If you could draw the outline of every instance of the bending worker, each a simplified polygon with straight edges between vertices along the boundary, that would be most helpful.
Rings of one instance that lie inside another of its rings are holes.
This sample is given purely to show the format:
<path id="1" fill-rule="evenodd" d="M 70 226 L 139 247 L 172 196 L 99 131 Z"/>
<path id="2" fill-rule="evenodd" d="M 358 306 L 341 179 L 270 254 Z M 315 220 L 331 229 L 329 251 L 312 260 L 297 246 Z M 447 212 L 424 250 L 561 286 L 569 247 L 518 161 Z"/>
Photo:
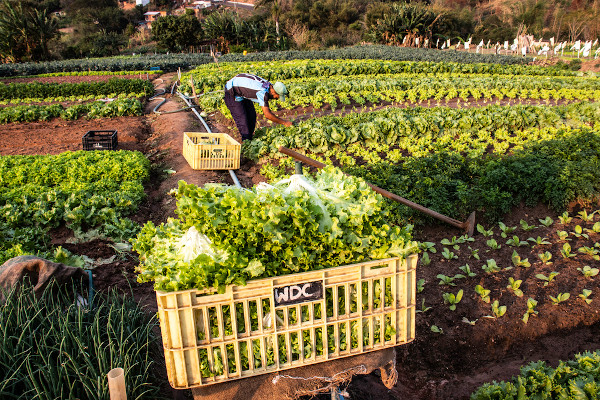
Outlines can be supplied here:
<path id="1" fill-rule="evenodd" d="M 226 83 L 224 100 L 226 105 L 230 111 L 243 140 L 251 140 L 253 135 L 256 124 L 256 112 L 254 108 L 253 102 L 258 103 L 261 107 L 266 118 L 274 122 L 290 127 L 292 122 L 280 118 L 273 114 L 269 107 L 269 100 L 274 99 L 284 101 L 288 93 L 287 89 L 283 83 L 279 82 L 272 84 L 268 81 L 255 75 L 243 73 L 235 76 Z"/>

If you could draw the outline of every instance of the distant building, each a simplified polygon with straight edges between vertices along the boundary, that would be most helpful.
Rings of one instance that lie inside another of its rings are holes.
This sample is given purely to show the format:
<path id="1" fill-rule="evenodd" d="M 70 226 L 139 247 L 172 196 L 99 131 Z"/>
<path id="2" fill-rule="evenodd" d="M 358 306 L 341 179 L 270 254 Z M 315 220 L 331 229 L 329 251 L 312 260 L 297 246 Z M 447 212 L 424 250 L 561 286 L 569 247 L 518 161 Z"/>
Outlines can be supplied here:
<path id="1" fill-rule="evenodd" d="M 150 11 L 152 12 L 147 12 L 144 14 L 145 18 L 146 26 L 149 29 L 151 29 L 152 22 L 156 21 L 156 19 L 162 16 L 166 16 L 167 15 L 167 11 Z"/>

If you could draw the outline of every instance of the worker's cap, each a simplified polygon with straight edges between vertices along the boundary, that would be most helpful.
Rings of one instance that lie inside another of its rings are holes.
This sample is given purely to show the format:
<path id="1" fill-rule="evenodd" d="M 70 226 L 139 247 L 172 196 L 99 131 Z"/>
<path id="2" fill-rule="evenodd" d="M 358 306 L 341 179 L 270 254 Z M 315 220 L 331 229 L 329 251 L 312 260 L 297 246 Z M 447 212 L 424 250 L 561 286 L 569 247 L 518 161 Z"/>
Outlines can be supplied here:
<path id="1" fill-rule="evenodd" d="M 285 101 L 288 91 L 285 85 L 281 82 L 275 82 L 274 86 L 273 87 L 275 91 L 280 97 L 279 98 L 281 102 Z"/>

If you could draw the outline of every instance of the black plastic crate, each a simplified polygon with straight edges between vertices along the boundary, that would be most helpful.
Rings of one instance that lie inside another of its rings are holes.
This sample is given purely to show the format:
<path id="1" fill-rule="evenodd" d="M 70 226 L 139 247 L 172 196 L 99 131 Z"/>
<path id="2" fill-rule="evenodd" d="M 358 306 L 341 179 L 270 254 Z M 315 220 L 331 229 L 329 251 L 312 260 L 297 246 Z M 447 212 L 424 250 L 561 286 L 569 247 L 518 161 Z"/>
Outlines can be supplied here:
<path id="1" fill-rule="evenodd" d="M 97 131 L 88 131 L 83 137 L 82 141 L 84 150 L 116 150 L 118 143 L 117 130 L 99 130 Z"/>

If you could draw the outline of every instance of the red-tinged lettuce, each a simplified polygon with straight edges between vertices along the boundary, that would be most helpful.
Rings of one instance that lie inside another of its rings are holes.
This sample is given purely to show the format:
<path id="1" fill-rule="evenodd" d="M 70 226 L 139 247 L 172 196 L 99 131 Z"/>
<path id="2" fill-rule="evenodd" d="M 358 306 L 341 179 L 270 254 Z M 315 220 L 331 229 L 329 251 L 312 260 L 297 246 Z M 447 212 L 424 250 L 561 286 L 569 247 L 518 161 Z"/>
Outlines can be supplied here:
<path id="1" fill-rule="evenodd" d="M 362 179 L 347 176 L 331 166 L 321 171 L 314 181 L 303 177 L 284 181 L 273 186 L 261 185 L 249 190 L 209 183 L 202 188 L 180 182 L 177 194 L 177 212 L 180 220 L 171 220 L 157 227 L 148 222 L 134 242 L 134 249 L 140 254 L 139 281 L 155 281 L 155 289 L 168 291 L 194 288 L 198 289 L 213 288 L 223 290 L 227 284 L 244 284 L 247 280 L 332 267 L 375 259 L 407 255 L 415 250 L 415 243 L 411 241 L 411 226 L 401 227 L 387 225 L 382 197 L 374 192 Z M 212 248 L 189 261 L 185 261 L 181 248 L 181 238 L 193 227 L 211 242 Z"/>

